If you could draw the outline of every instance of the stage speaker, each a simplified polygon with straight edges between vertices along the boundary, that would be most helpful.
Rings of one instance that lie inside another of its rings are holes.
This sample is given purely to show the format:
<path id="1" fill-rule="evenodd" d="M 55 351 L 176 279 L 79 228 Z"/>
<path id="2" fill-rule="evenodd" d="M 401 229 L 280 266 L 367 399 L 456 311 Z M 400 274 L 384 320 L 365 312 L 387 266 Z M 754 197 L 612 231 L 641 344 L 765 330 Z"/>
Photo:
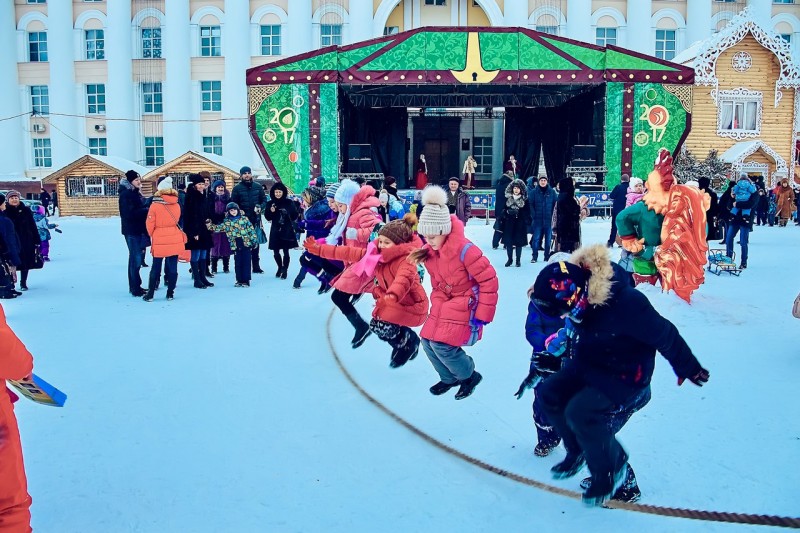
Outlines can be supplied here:
<path id="1" fill-rule="evenodd" d="M 576 160 L 589 161 L 596 161 L 596 156 L 597 150 L 595 145 L 573 145 L 571 155 L 571 160 L 576 161 Z M 575 166 L 593 166 L 591 165 L 572 165 Z"/>
<path id="2" fill-rule="evenodd" d="M 373 163 L 371 159 L 352 159 L 348 161 L 348 173 L 374 173 L 374 168 Z"/>
<path id="3" fill-rule="evenodd" d="M 348 159 L 367 159 L 371 158 L 371 144 L 348 144 Z"/>

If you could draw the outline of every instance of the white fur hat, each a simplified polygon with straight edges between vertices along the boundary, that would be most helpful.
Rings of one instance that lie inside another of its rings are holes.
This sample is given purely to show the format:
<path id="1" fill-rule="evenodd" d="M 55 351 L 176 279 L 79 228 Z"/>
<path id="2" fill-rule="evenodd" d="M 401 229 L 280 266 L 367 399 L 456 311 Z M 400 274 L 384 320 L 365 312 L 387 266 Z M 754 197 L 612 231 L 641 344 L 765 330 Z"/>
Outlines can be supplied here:
<path id="1" fill-rule="evenodd" d="M 359 192 L 360 188 L 357 183 L 349 179 L 345 179 L 340 182 L 339 187 L 336 191 L 334 198 L 335 201 L 343 204 L 350 205 L 355 195 Z"/>
<path id="2" fill-rule="evenodd" d="M 161 181 L 157 186 L 157 190 L 160 191 L 165 191 L 174 189 L 173 181 L 171 177 L 166 177 L 165 179 L 161 180 Z"/>
<path id="3" fill-rule="evenodd" d="M 452 231 L 452 222 L 450 216 L 450 212 L 447 206 L 447 193 L 440 186 L 429 185 L 424 190 L 422 196 L 422 203 L 424 207 L 419 219 L 418 228 L 418 233 L 424 236 L 447 235 Z"/>

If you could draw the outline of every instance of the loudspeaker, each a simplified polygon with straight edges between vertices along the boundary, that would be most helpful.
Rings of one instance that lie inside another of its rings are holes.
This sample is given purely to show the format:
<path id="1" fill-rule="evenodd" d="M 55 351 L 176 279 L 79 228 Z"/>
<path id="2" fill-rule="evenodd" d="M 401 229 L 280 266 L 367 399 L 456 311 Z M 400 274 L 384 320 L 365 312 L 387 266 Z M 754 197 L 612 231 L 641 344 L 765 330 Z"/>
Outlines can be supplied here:
<path id="1" fill-rule="evenodd" d="M 595 145 L 575 145 L 572 147 L 571 158 L 574 162 L 576 160 L 591 161 L 596 161 L 596 154 L 597 150 Z M 572 165 L 575 166 L 592 166 L 590 165 Z"/>
<path id="2" fill-rule="evenodd" d="M 374 173 L 374 167 L 371 159 L 352 159 L 348 161 L 348 173 Z"/>
<path id="3" fill-rule="evenodd" d="M 371 156 L 371 144 L 348 144 L 348 159 L 369 159 Z"/>

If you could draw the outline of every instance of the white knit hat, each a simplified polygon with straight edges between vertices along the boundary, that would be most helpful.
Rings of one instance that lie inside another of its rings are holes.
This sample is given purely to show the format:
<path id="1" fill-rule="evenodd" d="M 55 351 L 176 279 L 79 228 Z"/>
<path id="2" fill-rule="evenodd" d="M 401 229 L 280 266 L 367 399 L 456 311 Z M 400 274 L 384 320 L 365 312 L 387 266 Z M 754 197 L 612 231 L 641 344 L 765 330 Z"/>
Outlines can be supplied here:
<path id="1" fill-rule="evenodd" d="M 355 195 L 359 192 L 360 188 L 357 183 L 349 179 L 345 179 L 340 182 L 339 187 L 336 191 L 334 198 L 335 201 L 343 204 L 350 205 Z"/>
<path id="2" fill-rule="evenodd" d="M 630 178 L 629 184 L 629 188 L 632 189 L 637 186 L 642 185 L 643 185 L 643 181 L 641 178 L 633 177 L 634 178 Z"/>
<path id="3" fill-rule="evenodd" d="M 167 177 L 161 181 L 157 186 L 157 190 L 160 191 L 165 191 L 174 189 L 173 181 L 171 177 Z"/>
<path id="4" fill-rule="evenodd" d="M 422 195 L 422 203 L 424 207 L 420 216 L 417 230 L 419 234 L 424 236 L 447 235 L 452 231 L 452 223 L 450 214 L 447 204 L 447 194 L 442 187 L 432 185 L 425 188 Z"/>

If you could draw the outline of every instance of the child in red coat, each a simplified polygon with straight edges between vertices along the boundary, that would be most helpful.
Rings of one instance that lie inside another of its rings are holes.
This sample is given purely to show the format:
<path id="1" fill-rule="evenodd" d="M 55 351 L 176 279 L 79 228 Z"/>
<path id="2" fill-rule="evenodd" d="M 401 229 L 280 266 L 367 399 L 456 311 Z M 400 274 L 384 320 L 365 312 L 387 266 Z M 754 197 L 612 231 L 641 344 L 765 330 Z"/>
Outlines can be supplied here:
<path id="1" fill-rule="evenodd" d="M 432 394 L 441 395 L 459 384 L 456 400 L 467 398 L 483 377 L 475 370 L 474 361 L 461 347 L 474 344 L 481 336 L 483 326 L 493 320 L 498 297 L 498 283 L 495 270 L 479 248 L 465 237 L 463 223 L 454 215 L 450 215 L 447 205 L 447 194 L 441 187 L 428 186 L 422 196 L 423 210 L 419 220 L 418 232 L 425 237 L 427 245 L 411 254 L 411 261 L 423 262 L 431 277 L 432 290 L 430 314 L 421 331 L 423 348 L 440 377 L 440 381 L 429 389 Z"/>
<path id="2" fill-rule="evenodd" d="M 13 403 L 17 398 L 6 386 L 4 379 L 20 380 L 31 375 L 33 367 L 32 357 L 24 345 L 7 324 L 3 310 L 0 307 L 0 341 L 3 347 L 3 352 L 0 356 L 0 379 L 5 390 L 0 390 L 0 530 L 11 532 L 30 532 L 30 509 L 31 499 L 27 491 L 27 483 L 24 468 L 22 450 L 17 422 L 14 413 Z"/>
<path id="3" fill-rule="evenodd" d="M 371 290 L 376 302 L 369 329 L 393 348 L 390 365 L 394 368 L 400 367 L 418 354 L 420 339 L 411 328 L 422 325 L 427 316 L 428 300 L 415 265 L 408 261 L 409 254 L 423 245 L 411 228 L 418 222 L 414 214 L 407 214 L 404 219 L 390 222 L 381 228 L 375 241 L 365 249 L 359 247 L 320 245 L 310 236 L 304 243 L 308 252 L 326 259 L 353 263 L 353 268 L 367 276 L 374 272 L 374 284 Z"/>

